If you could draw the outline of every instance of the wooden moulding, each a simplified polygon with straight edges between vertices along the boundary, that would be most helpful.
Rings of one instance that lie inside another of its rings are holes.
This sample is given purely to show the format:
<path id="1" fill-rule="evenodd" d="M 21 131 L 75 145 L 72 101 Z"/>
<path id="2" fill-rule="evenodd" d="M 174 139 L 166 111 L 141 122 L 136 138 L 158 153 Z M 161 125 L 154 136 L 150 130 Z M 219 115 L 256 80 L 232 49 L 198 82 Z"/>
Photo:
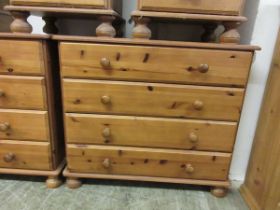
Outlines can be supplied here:
<path id="1" fill-rule="evenodd" d="M 205 180 L 201 180 L 174 178 L 155 177 L 145 176 L 141 176 L 121 175 L 108 175 L 104 174 L 84 173 L 80 173 L 70 172 L 66 167 L 63 172 L 63 175 L 68 178 L 77 178 L 75 179 L 82 178 L 100 179 L 117 180 L 140 181 L 141 181 L 165 183 L 184 184 L 197 185 L 205 186 L 220 187 L 229 188 L 230 186 L 230 181 L 217 181 Z"/>
<path id="2" fill-rule="evenodd" d="M 35 170 L 17 169 L 4 168 L 0 168 L 0 174 L 9 174 L 18 175 L 37 176 L 46 176 L 48 177 L 46 181 L 47 188 L 51 188 L 51 189 L 59 187 L 62 183 L 62 182 L 59 178 L 65 166 L 66 162 L 64 160 L 56 169 L 56 170 L 51 171 Z"/>
<path id="3" fill-rule="evenodd" d="M 118 34 L 119 36 L 122 23 L 123 25 L 123 20 L 119 14 L 115 11 L 111 9 L 96 9 L 74 8 L 51 7 L 31 6 L 17 6 L 9 5 L 4 7 L 5 10 L 10 11 L 14 18 L 14 20 L 10 27 L 13 33 L 32 33 L 32 27 L 27 21 L 28 16 L 31 14 L 42 16 L 46 24 L 43 29 L 45 33 L 54 34 L 58 33 L 55 23 L 57 18 L 64 17 L 62 18 L 68 17 L 89 18 L 93 18 L 98 19 L 101 23 L 96 29 L 96 35 L 102 37 L 114 37 Z"/>
<path id="4" fill-rule="evenodd" d="M 260 207 L 255 199 L 249 190 L 245 185 L 242 185 L 240 188 L 240 193 L 245 200 L 247 204 L 250 208 L 250 209 L 255 210 L 261 210 L 261 207 Z"/>

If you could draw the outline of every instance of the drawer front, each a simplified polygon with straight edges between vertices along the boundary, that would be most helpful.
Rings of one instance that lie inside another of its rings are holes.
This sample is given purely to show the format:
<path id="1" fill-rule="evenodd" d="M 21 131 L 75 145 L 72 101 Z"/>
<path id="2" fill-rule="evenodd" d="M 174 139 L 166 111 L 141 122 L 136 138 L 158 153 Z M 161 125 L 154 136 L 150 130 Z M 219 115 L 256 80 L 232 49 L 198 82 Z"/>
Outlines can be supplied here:
<path id="1" fill-rule="evenodd" d="M 120 82 L 98 81 L 86 80 L 64 79 L 63 85 L 64 91 L 64 109 L 66 112 L 97 113 L 133 115 L 154 116 L 158 116 L 205 119 L 220 120 L 230 120 L 235 121 L 239 120 L 244 93 L 244 89 L 228 88 L 202 87 L 198 86 L 172 85 L 167 85 L 151 83 L 138 83 Z"/>
<path id="2" fill-rule="evenodd" d="M 139 10 L 154 11 L 178 12 L 200 13 L 205 14 L 212 14 L 235 15 L 240 15 L 241 12 L 243 8 L 244 0 L 203 0 L 198 1 L 196 0 L 184 0 L 186 1 L 178 0 L 156 0 L 158 1 L 150 0 L 138 0 L 139 2 L 138 4 Z"/>
<path id="3" fill-rule="evenodd" d="M 38 111 L 16 110 L 12 110 L 0 109 L 0 139 L 21 140 L 44 141 L 49 141 L 49 130 L 48 111 Z"/>
<path id="4" fill-rule="evenodd" d="M 81 144 L 89 144 L 130 146 L 150 147 L 201 150 L 229 152 L 232 151 L 237 128 L 237 123 L 220 122 L 210 121 L 187 120 L 183 120 L 159 118 L 153 118 L 121 116 L 78 114 L 72 114 L 68 113 L 66 116 L 66 138 L 68 143 Z"/>
<path id="5" fill-rule="evenodd" d="M 11 4 L 16 5 L 28 5 L 47 6 L 55 6 L 62 7 L 60 6 L 73 7 L 87 7 L 103 9 L 108 9 L 111 4 L 111 0 L 11 0 Z"/>
<path id="6" fill-rule="evenodd" d="M 51 168 L 50 148 L 49 143 L 29 142 L 14 141 L 6 140 L 0 140 L 0 167 L 3 168 L 24 169 L 45 170 L 50 170 Z"/>
<path id="7" fill-rule="evenodd" d="M 27 109 L 31 109 L 46 110 L 46 100 L 45 81 L 43 77 L 32 77 L 10 76 L 0 76 L 0 108 L 12 108 Z"/>
<path id="8" fill-rule="evenodd" d="M 15 74 L 23 74 L 40 75 L 44 74 L 44 63 L 42 43 L 38 41 L 27 41 L 5 40 L 0 40 L 0 73 Z"/>
<path id="9" fill-rule="evenodd" d="M 120 80 L 126 80 L 175 83 L 190 84 L 200 84 L 230 86 L 246 86 L 252 58 L 252 53 L 248 52 L 219 50 L 171 48 L 153 47 L 114 45 L 82 44 L 78 43 L 62 43 L 60 46 L 60 51 L 62 75 L 65 77 L 71 77 Z"/>
<path id="10" fill-rule="evenodd" d="M 231 158 L 231 154 L 221 153 L 199 152 L 193 152 L 178 150 L 148 149 L 142 148 L 120 147 L 97 146 L 79 145 L 81 146 L 71 145 L 67 145 L 68 165 L 69 171 L 78 172 L 106 174 L 127 175 L 150 176 L 180 178 L 211 180 L 227 180 L 228 172 Z"/>

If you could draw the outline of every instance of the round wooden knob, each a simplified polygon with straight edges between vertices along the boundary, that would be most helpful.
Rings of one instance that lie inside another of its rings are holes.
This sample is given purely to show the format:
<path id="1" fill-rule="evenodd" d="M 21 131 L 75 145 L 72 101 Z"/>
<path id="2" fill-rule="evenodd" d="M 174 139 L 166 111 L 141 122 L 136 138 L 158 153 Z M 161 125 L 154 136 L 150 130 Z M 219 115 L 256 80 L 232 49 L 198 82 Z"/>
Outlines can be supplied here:
<path id="1" fill-rule="evenodd" d="M 111 100 L 110 96 L 105 96 L 107 95 L 101 97 L 101 102 L 105 105 L 107 105 L 111 103 Z"/>
<path id="2" fill-rule="evenodd" d="M 4 156 L 3 160 L 8 163 L 13 161 L 14 159 L 15 161 L 15 156 L 16 158 L 15 154 L 11 153 L 9 153 L 5 155 Z"/>
<path id="3" fill-rule="evenodd" d="M 109 69 L 111 67 L 111 63 L 109 59 L 107 58 L 101 58 L 100 62 L 101 66 L 105 69 Z"/>
<path id="4" fill-rule="evenodd" d="M 0 131 L 4 132 L 10 129 L 10 124 L 7 122 L 3 123 L 0 123 Z"/>
<path id="5" fill-rule="evenodd" d="M 197 100 L 193 103 L 193 107 L 197 110 L 202 110 L 204 106 L 204 103 L 202 101 L 198 100 Z"/>
<path id="6" fill-rule="evenodd" d="M 209 65 L 207 64 L 200 64 L 198 68 L 199 72 L 203 73 L 207 73 L 209 70 Z"/>
<path id="7" fill-rule="evenodd" d="M 5 94 L 4 90 L 0 89 L 0 97 L 4 97 L 5 95 Z"/>
<path id="8" fill-rule="evenodd" d="M 102 163 L 103 167 L 107 169 L 110 168 L 111 164 L 111 162 L 109 158 L 106 158 Z"/>
<path id="9" fill-rule="evenodd" d="M 190 174 L 193 173 L 194 173 L 195 169 L 194 168 L 191 164 L 186 164 L 185 168 L 186 172 Z"/>
<path id="10" fill-rule="evenodd" d="M 103 129 L 102 133 L 103 137 L 107 138 L 111 137 L 111 131 L 109 127 L 107 127 Z"/>
<path id="11" fill-rule="evenodd" d="M 199 139 L 197 134 L 196 134 L 193 132 L 192 131 L 189 135 L 189 140 L 193 143 L 197 143 Z"/>

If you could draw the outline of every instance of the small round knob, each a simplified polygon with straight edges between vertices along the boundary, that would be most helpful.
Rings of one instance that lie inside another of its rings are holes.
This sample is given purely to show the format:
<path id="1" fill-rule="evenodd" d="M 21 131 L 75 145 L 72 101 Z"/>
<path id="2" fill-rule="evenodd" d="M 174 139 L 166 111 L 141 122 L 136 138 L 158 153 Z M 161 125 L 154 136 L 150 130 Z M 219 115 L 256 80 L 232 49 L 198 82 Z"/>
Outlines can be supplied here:
<path id="1" fill-rule="evenodd" d="M 111 131 L 109 127 L 107 127 L 103 129 L 102 133 L 103 137 L 108 138 L 111 136 Z"/>
<path id="2" fill-rule="evenodd" d="M 109 158 L 106 158 L 102 163 L 103 167 L 107 169 L 110 168 L 111 164 L 111 162 Z"/>
<path id="3" fill-rule="evenodd" d="M 9 154 L 4 155 L 3 160 L 8 163 L 13 161 L 14 159 L 15 161 L 15 156 L 16 158 L 15 154 L 11 153 L 7 153 Z"/>
<path id="4" fill-rule="evenodd" d="M 4 97 L 5 95 L 5 94 L 4 90 L 0 89 L 0 97 Z"/>
<path id="5" fill-rule="evenodd" d="M 110 96 L 104 95 L 106 96 L 102 96 L 101 98 L 101 102 L 105 105 L 107 105 L 111 103 L 111 99 Z"/>
<path id="6" fill-rule="evenodd" d="M 186 164 L 185 168 L 186 172 L 190 174 L 194 173 L 195 169 L 194 168 L 191 164 Z"/>
<path id="7" fill-rule="evenodd" d="M 103 68 L 108 69 L 111 67 L 111 63 L 109 59 L 107 58 L 101 58 L 100 63 Z"/>
<path id="8" fill-rule="evenodd" d="M 199 72 L 203 73 L 207 73 L 209 70 L 209 65 L 207 64 L 200 64 L 198 68 Z"/>
<path id="9" fill-rule="evenodd" d="M 4 132 L 10 129 L 10 124 L 7 122 L 3 122 L 5 123 L 0 123 L 0 131 Z"/>
<path id="10" fill-rule="evenodd" d="M 193 107 L 197 110 L 202 110 L 204 106 L 204 103 L 202 101 L 198 100 L 197 100 L 193 103 Z"/>
<path id="11" fill-rule="evenodd" d="M 189 135 L 189 140 L 193 143 L 197 143 L 199 139 L 197 134 L 196 134 L 193 132 L 192 131 Z"/>

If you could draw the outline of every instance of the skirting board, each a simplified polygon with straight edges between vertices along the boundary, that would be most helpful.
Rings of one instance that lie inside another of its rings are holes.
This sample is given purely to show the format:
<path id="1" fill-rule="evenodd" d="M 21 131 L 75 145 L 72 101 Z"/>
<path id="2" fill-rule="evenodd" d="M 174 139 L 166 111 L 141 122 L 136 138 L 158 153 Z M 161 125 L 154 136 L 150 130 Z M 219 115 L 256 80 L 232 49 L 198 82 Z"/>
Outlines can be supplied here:
<path id="1" fill-rule="evenodd" d="M 66 167 L 63 172 L 64 177 L 82 178 L 103 179 L 121 180 L 136 181 L 158 182 L 165 183 L 187 184 L 196 185 L 206 186 L 225 187 L 227 188 L 231 186 L 229 181 L 219 181 L 201 180 L 185 179 L 171 178 L 157 177 L 141 176 L 121 175 L 111 175 L 103 174 L 83 173 L 76 173 L 70 172 Z"/>
<path id="2" fill-rule="evenodd" d="M 245 185 L 243 184 L 240 188 L 240 193 L 244 199 L 251 210 L 261 210 L 261 208 L 258 204 L 254 198 L 251 193 Z"/>

